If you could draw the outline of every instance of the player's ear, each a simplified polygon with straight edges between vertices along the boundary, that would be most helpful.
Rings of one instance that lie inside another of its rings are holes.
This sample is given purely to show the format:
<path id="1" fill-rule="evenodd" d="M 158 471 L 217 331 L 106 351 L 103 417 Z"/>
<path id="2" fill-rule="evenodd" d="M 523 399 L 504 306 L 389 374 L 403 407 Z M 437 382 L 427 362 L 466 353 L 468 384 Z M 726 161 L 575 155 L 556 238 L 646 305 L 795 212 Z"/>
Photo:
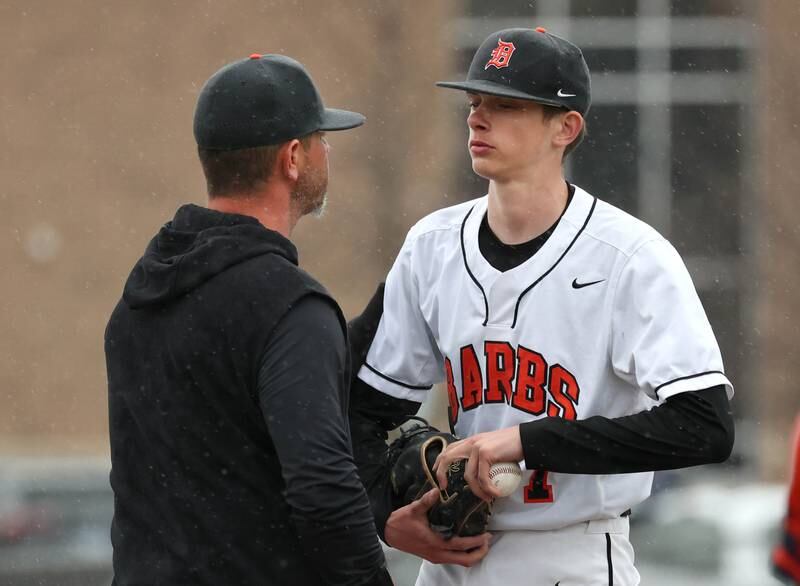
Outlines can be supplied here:
<path id="1" fill-rule="evenodd" d="M 275 168 L 283 177 L 291 181 L 296 181 L 299 177 L 302 164 L 302 158 L 305 152 L 301 142 L 297 139 L 293 139 L 281 145 L 277 155 Z"/>
<path id="2" fill-rule="evenodd" d="M 576 140 L 584 126 L 585 122 L 582 116 L 577 111 L 569 111 L 562 115 L 555 117 L 554 121 L 558 121 L 558 126 L 555 134 L 553 138 L 554 145 L 560 147 L 565 147 Z"/>

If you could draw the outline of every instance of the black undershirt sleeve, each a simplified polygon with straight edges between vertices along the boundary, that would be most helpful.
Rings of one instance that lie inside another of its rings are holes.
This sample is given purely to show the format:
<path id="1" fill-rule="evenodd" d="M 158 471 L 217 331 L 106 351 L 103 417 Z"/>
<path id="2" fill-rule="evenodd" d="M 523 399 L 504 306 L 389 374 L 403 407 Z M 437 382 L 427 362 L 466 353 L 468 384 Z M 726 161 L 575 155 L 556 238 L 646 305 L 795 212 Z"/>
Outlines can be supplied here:
<path id="1" fill-rule="evenodd" d="M 592 417 L 582 420 L 570 421 L 559 418 L 546 418 L 521 424 L 520 429 L 524 458 L 528 469 L 543 469 L 555 472 L 581 474 L 601 474 L 628 473 L 672 469 L 721 462 L 727 459 L 733 446 L 734 426 L 726 391 L 722 385 L 707 389 L 678 394 L 649 410 L 621 418 Z"/>
<path id="2" fill-rule="evenodd" d="M 258 379 L 260 406 L 281 463 L 286 499 L 291 509 L 293 523 L 308 558 L 320 575 L 323 583 L 334 585 L 372 585 L 391 584 L 375 528 L 368 500 L 354 464 L 344 410 L 347 403 L 346 365 L 348 360 L 345 336 L 331 303 L 320 296 L 307 296 L 295 305 L 277 326 L 264 353 Z"/>
<path id="3" fill-rule="evenodd" d="M 368 492 L 376 527 L 380 538 L 385 541 L 384 532 L 386 522 L 396 504 L 393 499 L 386 456 L 388 432 L 400 426 L 419 410 L 421 403 L 392 397 L 372 387 L 360 379 L 354 378 L 351 387 L 351 397 L 349 413 L 354 455 L 361 479 Z"/>

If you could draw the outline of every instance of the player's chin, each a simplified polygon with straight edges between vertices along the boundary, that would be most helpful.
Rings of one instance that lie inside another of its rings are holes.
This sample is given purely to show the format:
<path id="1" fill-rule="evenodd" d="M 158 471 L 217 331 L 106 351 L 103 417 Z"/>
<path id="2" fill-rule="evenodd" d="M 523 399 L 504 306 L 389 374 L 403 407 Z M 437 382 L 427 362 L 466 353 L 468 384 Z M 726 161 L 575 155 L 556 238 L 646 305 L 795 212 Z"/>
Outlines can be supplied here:
<path id="1" fill-rule="evenodd" d="M 472 167 L 474 172 L 478 175 L 486 179 L 491 180 L 496 178 L 498 169 L 498 165 L 485 157 L 473 156 L 472 159 Z"/>

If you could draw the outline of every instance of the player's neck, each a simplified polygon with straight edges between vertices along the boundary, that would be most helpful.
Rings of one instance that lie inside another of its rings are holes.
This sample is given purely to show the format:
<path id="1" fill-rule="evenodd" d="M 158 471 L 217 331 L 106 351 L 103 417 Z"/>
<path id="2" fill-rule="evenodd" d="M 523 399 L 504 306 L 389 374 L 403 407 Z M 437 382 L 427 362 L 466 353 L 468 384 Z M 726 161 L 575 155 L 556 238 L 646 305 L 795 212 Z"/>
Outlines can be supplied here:
<path id="1" fill-rule="evenodd" d="M 555 223 L 562 213 L 568 198 L 568 189 L 560 169 L 557 174 L 535 181 L 514 181 L 502 182 L 490 181 L 488 201 L 488 222 L 493 233 L 505 244 L 517 244 L 529 241 L 543 233 Z"/>
<path id="2" fill-rule="evenodd" d="M 254 217 L 264 226 L 269 229 L 275 231 L 288 238 L 297 222 L 290 211 L 288 197 L 272 194 L 257 193 L 232 197 L 217 197 L 209 199 L 207 208 L 226 213 L 232 213 Z"/>

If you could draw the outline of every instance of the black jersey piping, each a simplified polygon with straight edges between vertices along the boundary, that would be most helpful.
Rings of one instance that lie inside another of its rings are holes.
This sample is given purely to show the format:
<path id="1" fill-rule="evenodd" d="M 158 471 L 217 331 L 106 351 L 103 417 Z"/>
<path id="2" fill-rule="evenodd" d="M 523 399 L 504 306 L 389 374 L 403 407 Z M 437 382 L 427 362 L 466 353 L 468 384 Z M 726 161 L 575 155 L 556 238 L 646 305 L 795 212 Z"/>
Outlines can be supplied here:
<path id="1" fill-rule="evenodd" d="M 468 274 L 480 291 L 483 297 L 485 309 L 485 318 L 482 324 L 485 328 L 488 322 L 489 307 L 487 298 L 484 290 L 481 284 L 474 275 L 470 269 L 467 259 L 464 240 L 465 226 L 471 214 L 474 210 L 475 206 L 473 206 L 466 215 L 462 223 L 460 233 L 460 240 L 463 262 L 466 270 Z"/>
<path id="2" fill-rule="evenodd" d="M 664 387 L 680 381 L 687 380 L 711 374 L 720 374 L 724 376 L 725 374 L 723 371 L 713 370 L 711 371 L 707 371 L 700 373 L 695 374 L 677 378 L 664 383 L 660 385 L 654 389 L 654 393 L 657 395 L 660 390 Z"/>
<path id="3" fill-rule="evenodd" d="M 399 381 L 388 376 L 382 373 L 376 369 L 366 362 L 364 362 L 364 366 L 372 372 L 385 380 L 403 387 L 413 390 L 430 390 L 433 385 L 423 386 L 412 385 Z"/>
<path id="4" fill-rule="evenodd" d="M 609 532 L 605 533 L 606 541 L 606 548 L 608 571 L 608 582 L 609 586 L 613 586 L 613 565 L 611 551 L 611 538 Z"/>
<path id="5" fill-rule="evenodd" d="M 511 327 L 513 329 L 517 322 L 519 309 L 524 296 L 539 283 L 550 274 L 566 255 L 568 253 L 587 226 L 589 221 L 592 216 L 596 206 L 597 198 L 593 198 L 592 205 L 583 224 L 567 247 L 551 267 L 534 282 L 521 293 L 517 301 L 514 312 L 514 316 Z M 487 306 L 487 316 L 488 314 L 488 304 Z"/>

